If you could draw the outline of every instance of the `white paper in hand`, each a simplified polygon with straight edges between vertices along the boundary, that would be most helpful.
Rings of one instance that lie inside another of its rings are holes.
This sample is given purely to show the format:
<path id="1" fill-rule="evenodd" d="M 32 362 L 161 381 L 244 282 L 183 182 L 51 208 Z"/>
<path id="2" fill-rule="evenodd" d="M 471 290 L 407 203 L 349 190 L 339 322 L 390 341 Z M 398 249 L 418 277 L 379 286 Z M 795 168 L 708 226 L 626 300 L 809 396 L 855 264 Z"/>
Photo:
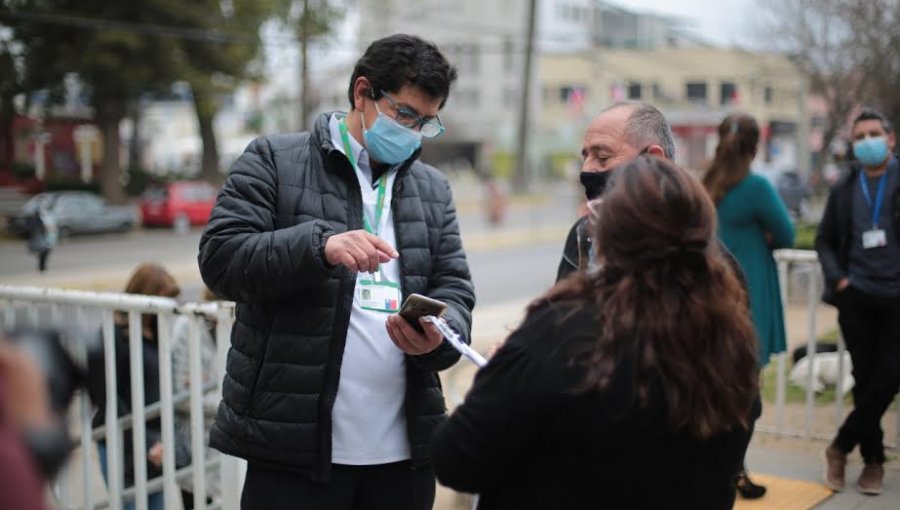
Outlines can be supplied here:
<path id="1" fill-rule="evenodd" d="M 487 360 L 476 351 L 460 339 L 458 334 L 454 331 L 444 319 L 432 316 L 425 316 L 423 319 L 435 325 L 449 343 L 459 352 L 479 367 L 483 367 L 487 364 Z"/>

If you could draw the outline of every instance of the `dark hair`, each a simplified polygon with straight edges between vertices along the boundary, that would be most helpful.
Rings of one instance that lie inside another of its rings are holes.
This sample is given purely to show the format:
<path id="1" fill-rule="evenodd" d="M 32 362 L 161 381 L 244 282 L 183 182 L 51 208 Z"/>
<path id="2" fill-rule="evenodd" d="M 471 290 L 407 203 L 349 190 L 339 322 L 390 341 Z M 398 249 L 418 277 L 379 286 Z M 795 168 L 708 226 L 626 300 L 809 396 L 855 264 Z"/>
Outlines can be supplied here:
<path id="1" fill-rule="evenodd" d="M 181 291 L 173 276 L 160 265 L 152 263 L 142 263 L 134 270 L 123 291 L 128 294 L 132 294 L 173 298 L 177 297 Z M 156 340 L 157 322 L 155 315 L 142 314 L 142 326 L 144 335 Z M 123 325 L 128 323 L 127 314 L 123 312 L 116 312 L 116 322 Z"/>
<path id="2" fill-rule="evenodd" d="M 730 114 L 722 121 L 718 129 L 719 139 L 714 158 L 707 169 L 703 182 L 714 203 L 718 203 L 732 187 L 744 179 L 750 173 L 750 164 L 755 156 L 760 134 L 758 124 L 752 116 L 745 114 Z"/>
<path id="3" fill-rule="evenodd" d="M 665 399 L 672 428 L 703 438 L 748 424 L 758 382 L 755 336 L 742 284 L 716 241 L 715 208 L 700 183 L 683 169 L 658 157 L 642 156 L 616 170 L 605 193 L 597 206 L 593 232 L 598 247 L 599 271 L 574 273 L 530 306 L 532 310 L 550 302 L 573 299 L 590 302 L 599 308 L 600 335 L 597 341 L 575 359 L 588 370 L 582 389 L 606 389 L 624 360 L 634 362 L 636 397 L 643 405 L 648 399 L 653 385 L 658 384 Z"/>
<path id="4" fill-rule="evenodd" d="M 655 106 L 639 101 L 629 100 L 617 102 L 601 111 L 601 114 L 620 108 L 630 108 L 631 112 L 626 123 L 625 134 L 627 140 L 632 146 L 640 148 L 647 145 L 656 144 L 662 147 L 665 156 L 670 159 L 675 159 L 675 143 L 671 128 L 664 116 Z"/>
<path id="5" fill-rule="evenodd" d="M 457 72 L 435 45 L 416 36 L 404 34 L 396 34 L 375 41 L 368 47 L 364 54 L 356 63 L 350 82 L 348 93 L 352 111 L 354 107 L 354 86 L 359 77 L 366 77 L 372 85 L 372 99 L 379 99 L 384 91 L 390 93 L 398 92 L 405 84 L 419 89 L 433 99 L 441 99 L 441 109 L 446 102 L 451 84 L 457 79 Z"/>
<path id="6" fill-rule="evenodd" d="M 862 110 L 853 121 L 853 129 L 859 122 L 870 120 L 876 120 L 880 121 L 885 132 L 889 133 L 893 132 L 893 128 L 891 122 L 881 113 L 874 109 L 866 107 Z"/>

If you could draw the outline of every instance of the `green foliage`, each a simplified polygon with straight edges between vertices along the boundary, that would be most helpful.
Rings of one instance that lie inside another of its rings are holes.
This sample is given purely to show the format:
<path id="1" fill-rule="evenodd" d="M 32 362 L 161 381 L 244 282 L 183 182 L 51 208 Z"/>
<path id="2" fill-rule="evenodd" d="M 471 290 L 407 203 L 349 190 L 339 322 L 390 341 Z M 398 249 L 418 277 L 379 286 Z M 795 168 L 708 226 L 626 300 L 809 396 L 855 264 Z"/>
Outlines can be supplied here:
<path id="1" fill-rule="evenodd" d="M 12 164 L 11 169 L 12 174 L 18 179 L 29 179 L 35 177 L 36 171 L 34 165 L 28 163 L 20 162 L 16 162 Z"/>
<path id="2" fill-rule="evenodd" d="M 794 247 L 797 249 L 801 249 L 810 250 L 814 249 L 815 237 L 818 225 L 813 223 L 800 222 L 795 225 L 795 243 Z"/>
<path id="3" fill-rule="evenodd" d="M 124 187 L 126 194 L 130 197 L 135 197 L 139 196 L 145 191 L 147 187 L 155 178 L 143 168 L 139 167 L 129 167 L 126 171 L 124 177 Z"/>
<path id="4" fill-rule="evenodd" d="M 49 192 L 52 191 L 87 191 L 97 193 L 101 191 L 99 183 L 93 181 L 86 183 L 80 180 L 70 178 L 66 179 L 53 178 L 48 180 L 44 183 L 44 190 Z"/>

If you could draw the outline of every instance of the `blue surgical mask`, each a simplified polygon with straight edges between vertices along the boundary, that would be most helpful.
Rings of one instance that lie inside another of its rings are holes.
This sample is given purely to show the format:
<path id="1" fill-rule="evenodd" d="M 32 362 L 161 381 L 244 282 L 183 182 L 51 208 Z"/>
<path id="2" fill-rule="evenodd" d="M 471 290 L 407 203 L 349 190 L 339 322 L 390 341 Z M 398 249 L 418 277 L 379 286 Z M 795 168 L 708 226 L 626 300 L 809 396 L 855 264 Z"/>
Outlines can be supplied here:
<path id="1" fill-rule="evenodd" d="M 421 145 L 421 133 L 403 126 L 381 112 L 376 102 L 375 104 L 378 115 L 370 128 L 366 130 L 363 118 L 363 134 L 367 149 L 372 158 L 378 162 L 390 165 L 398 164 L 408 159 Z"/>
<path id="2" fill-rule="evenodd" d="M 861 164 L 866 167 L 878 167 L 888 158 L 888 152 L 887 140 L 885 136 L 869 137 L 853 142 L 853 153 Z"/>

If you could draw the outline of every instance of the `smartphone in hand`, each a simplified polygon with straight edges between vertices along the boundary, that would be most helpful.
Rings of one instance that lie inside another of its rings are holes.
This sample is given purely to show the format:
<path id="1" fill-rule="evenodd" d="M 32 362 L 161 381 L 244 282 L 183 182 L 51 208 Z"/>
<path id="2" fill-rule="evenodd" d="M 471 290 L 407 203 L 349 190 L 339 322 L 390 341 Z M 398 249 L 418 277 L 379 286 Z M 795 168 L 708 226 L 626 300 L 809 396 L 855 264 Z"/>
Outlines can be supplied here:
<path id="1" fill-rule="evenodd" d="M 420 317 L 431 315 L 439 318 L 447 309 L 447 305 L 442 302 L 419 294 L 413 293 L 408 296 L 399 310 L 398 315 L 402 317 L 418 331 L 421 333 L 425 332 L 419 322 Z"/>

